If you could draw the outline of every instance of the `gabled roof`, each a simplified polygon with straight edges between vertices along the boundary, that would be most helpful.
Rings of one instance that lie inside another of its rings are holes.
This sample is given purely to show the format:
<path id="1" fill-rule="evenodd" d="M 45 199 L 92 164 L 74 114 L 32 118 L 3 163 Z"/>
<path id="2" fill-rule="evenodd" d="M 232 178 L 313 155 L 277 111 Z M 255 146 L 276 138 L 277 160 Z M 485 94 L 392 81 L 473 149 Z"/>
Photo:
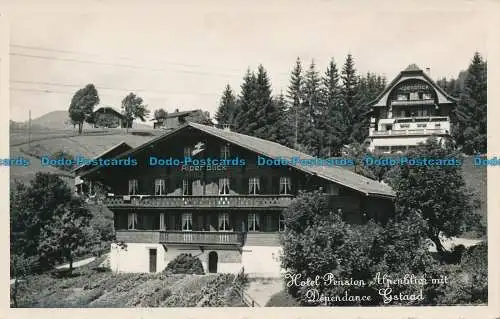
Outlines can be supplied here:
<path id="1" fill-rule="evenodd" d="M 118 144 L 117 144 L 106 150 L 100 154 L 91 159 L 96 160 L 100 158 L 102 158 L 116 150 L 120 148 L 123 148 L 122 153 L 125 152 L 129 151 L 133 149 L 134 148 L 125 142 L 123 141 Z M 71 172 L 76 174 L 89 165 L 83 164 L 71 170 Z M 120 154 L 117 154 L 112 157 L 118 156 Z"/>
<path id="2" fill-rule="evenodd" d="M 168 118 L 172 118 L 186 116 L 190 115 L 192 113 L 204 112 L 200 109 L 194 109 L 196 110 L 182 111 L 170 113 L 167 113 L 165 117 L 163 118 L 156 119 L 152 119 L 152 121 L 157 121 L 161 122 L 161 120 Z"/>
<path id="3" fill-rule="evenodd" d="M 189 127 L 194 128 L 198 130 L 261 155 L 271 158 L 275 158 L 280 157 L 290 159 L 297 156 L 301 159 L 314 159 L 314 157 L 274 142 L 238 133 L 196 123 L 190 122 L 182 126 L 119 156 L 121 158 L 135 154 L 146 148 L 150 145 L 157 142 L 168 138 L 174 134 Z M 369 196 L 386 197 L 394 197 L 394 191 L 387 185 L 370 179 L 341 167 L 335 166 L 319 166 L 289 165 L 299 170 L 319 177 L 357 191 Z M 99 169 L 97 167 L 85 173 L 85 175 Z"/>
<path id="4" fill-rule="evenodd" d="M 117 115 L 121 117 L 123 116 L 120 111 L 114 108 L 115 107 L 107 106 L 100 106 L 92 113 L 95 113 L 101 111 L 109 112 L 110 110 L 112 113 L 116 113 Z"/>
<path id="5" fill-rule="evenodd" d="M 457 99 L 451 96 L 447 93 L 425 72 L 414 63 L 407 66 L 408 67 L 399 73 L 386 87 L 375 99 L 368 104 L 370 106 L 374 106 L 394 88 L 398 84 L 404 80 L 414 78 L 423 80 L 428 82 L 443 98 L 443 102 L 454 104 L 457 102 Z"/>

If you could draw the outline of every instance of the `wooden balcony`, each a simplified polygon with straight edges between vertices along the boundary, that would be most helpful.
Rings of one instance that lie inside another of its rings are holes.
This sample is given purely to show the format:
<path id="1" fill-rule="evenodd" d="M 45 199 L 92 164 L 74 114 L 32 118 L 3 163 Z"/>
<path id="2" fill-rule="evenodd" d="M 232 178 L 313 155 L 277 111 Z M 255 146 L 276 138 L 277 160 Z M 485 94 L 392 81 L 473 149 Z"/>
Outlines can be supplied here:
<path id="1" fill-rule="evenodd" d="M 240 232 L 194 231 L 189 231 L 171 230 L 167 231 L 149 230 L 117 230 L 116 235 L 116 240 L 128 243 L 151 243 L 174 244 L 180 244 L 205 245 L 209 244 L 214 245 L 237 245 L 241 246 L 243 242 L 243 234 Z"/>
<path id="2" fill-rule="evenodd" d="M 163 232 L 160 232 L 160 243 L 173 244 L 204 244 L 227 245 L 242 245 L 243 239 L 242 233 L 238 232 L 220 232 L 198 231 L 167 231 Z"/>
<path id="3" fill-rule="evenodd" d="M 111 196 L 104 199 L 102 203 L 111 208 L 124 208 L 128 207 L 147 208 L 169 208 L 173 209 L 186 208 L 198 209 L 213 208 L 239 208 L 243 209 L 270 208 L 282 209 L 286 207 L 290 204 L 294 197 L 290 195 L 247 195 L 225 196 L 161 196 L 139 195 L 129 196 Z"/>
<path id="4" fill-rule="evenodd" d="M 446 130 L 444 129 L 403 129 L 401 130 L 376 131 L 372 132 L 371 132 L 370 136 L 401 136 L 422 135 L 444 135 L 448 134 Z"/>

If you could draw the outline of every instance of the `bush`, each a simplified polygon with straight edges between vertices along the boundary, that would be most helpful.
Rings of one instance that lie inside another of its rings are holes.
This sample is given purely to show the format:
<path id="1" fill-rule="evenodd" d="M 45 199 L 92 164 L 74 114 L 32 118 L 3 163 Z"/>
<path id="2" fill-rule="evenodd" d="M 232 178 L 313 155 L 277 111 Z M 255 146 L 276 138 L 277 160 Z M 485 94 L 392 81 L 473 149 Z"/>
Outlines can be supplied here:
<path id="1" fill-rule="evenodd" d="M 165 272 L 177 274 L 194 274 L 201 275 L 205 274 L 203 268 L 202 264 L 199 258 L 194 257 L 190 254 L 180 254 L 166 266 Z"/>
<path id="2" fill-rule="evenodd" d="M 282 291 L 273 295 L 266 304 L 265 306 L 268 307 L 299 307 L 300 303 L 292 296 L 286 291 Z"/>
<path id="3" fill-rule="evenodd" d="M 330 212 L 327 203 L 319 192 L 302 193 L 284 212 L 286 230 L 282 239 L 283 250 L 282 267 L 287 270 L 287 284 L 292 283 L 291 279 L 300 276 L 299 282 L 331 274 L 337 280 L 346 280 L 351 278 L 358 281 L 359 285 L 344 286 L 321 283 L 312 290 L 310 286 L 291 285 L 288 292 L 304 305 L 326 305 L 319 301 L 319 296 L 369 296 L 371 300 L 328 300 L 325 304 L 331 306 L 375 305 L 383 304 L 382 296 L 378 292 L 380 285 L 373 281 L 377 274 L 386 275 L 393 279 L 399 278 L 404 274 L 425 275 L 425 271 L 435 263 L 423 241 L 426 222 L 417 216 L 410 216 L 398 222 L 390 221 L 383 227 L 372 222 L 365 225 L 352 225 L 345 223 L 339 215 Z M 391 286 L 393 295 L 418 293 L 419 286 L 406 287 L 399 285 Z M 395 301 L 390 304 L 408 305 L 408 301 Z"/>

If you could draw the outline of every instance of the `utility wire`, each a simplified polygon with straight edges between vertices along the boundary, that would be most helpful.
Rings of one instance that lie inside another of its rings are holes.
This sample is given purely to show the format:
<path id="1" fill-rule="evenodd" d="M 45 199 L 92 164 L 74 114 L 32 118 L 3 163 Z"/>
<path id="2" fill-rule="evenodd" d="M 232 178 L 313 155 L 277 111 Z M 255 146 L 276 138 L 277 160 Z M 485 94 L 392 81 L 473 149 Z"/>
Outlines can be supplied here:
<path id="1" fill-rule="evenodd" d="M 103 54 L 84 52 L 80 52 L 76 51 L 59 49 L 52 48 L 48 48 L 33 46 L 11 44 L 10 47 L 15 48 L 32 50 L 54 52 L 69 54 L 87 55 L 96 56 L 107 57 Z M 234 68 L 225 68 L 229 71 L 238 72 L 238 74 L 228 73 L 216 73 L 193 71 L 183 71 L 186 73 L 190 73 L 208 75 L 233 76 L 241 76 L 246 72 L 246 68 L 242 70 Z M 175 62 L 170 61 L 162 59 L 156 59 L 152 60 L 164 64 L 168 64 L 187 67 L 205 67 L 204 65 L 198 64 L 194 64 Z M 113 59 L 118 59 L 132 61 L 134 58 L 123 56 L 114 56 Z M 289 76 L 290 72 L 280 72 L 276 75 L 285 75 Z M 22 55 L 18 53 L 14 54 L 10 54 L 13 55 L 25 56 L 29 54 Z M 158 70 L 172 71 L 166 69 L 155 69 Z M 83 63 L 92 63 L 92 61 L 82 62 Z M 109 63 L 115 66 L 120 66 L 116 64 Z M 127 65 L 129 67 L 133 67 L 135 66 Z"/>
<path id="2" fill-rule="evenodd" d="M 88 55 L 106 57 L 110 57 L 103 54 L 86 52 L 81 52 L 69 50 L 65 50 L 52 48 L 48 48 L 33 46 L 19 45 L 15 44 L 11 44 L 10 47 L 15 48 L 33 50 L 41 51 L 56 52 L 68 54 Z M 180 66 L 191 67 L 205 67 L 204 65 L 196 64 L 190 64 L 186 63 L 174 62 L 163 59 L 155 59 L 155 61 L 161 61 L 163 63 Z M 111 58 L 116 59 L 128 60 L 130 61 L 134 60 L 133 58 L 124 56 L 114 56 Z M 234 68 L 226 69 L 237 72 L 241 72 L 241 70 Z"/>
<path id="3" fill-rule="evenodd" d="M 220 73 L 204 72 L 198 71 L 176 70 L 161 68 L 150 68 L 146 67 L 127 64 L 106 62 L 94 61 L 72 58 L 67 58 L 48 56 L 38 55 L 19 53 L 10 53 L 11 56 L 16 56 L 28 58 L 40 59 L 61 61 L 88 64 L 103 65 L 110 66 L 127 68 L 139 70 L 145 70 L 159 72 L 183 73 L 188 74 L 192 74 L 206 76 L 211 76 L 234 77 L 238 77 L 242 76 L 238 74 Z"/>
<path id="4" fill-rule="evenodd" d="M 164 90 L 135 89 L 124 88 L 108 87 L 97 85 L 95 85 L 98 90 L 110 90 L 128 92 L 134 92 L 155 93 L 178 94 L 189 94 L 202 95 L 213 96 L 217 96 L 220 94 L 197 92 L 199 93 L 187 92 L 176 92 Z M 39 81 L 14 80 L 13 80 L 9 82 L 13 83 L 33 85 L 41 85 L 52 86 L 69 87 L 82 88 L 87 84 L 79 84 L 59 83 Z"/>
<path id="5" fill-rule="evenodd" d="M 35 92 L 45 93 L 49 94 L 52 93 L 69 95 L 73 95 L 75 92 L 64 91 L 49 89 L 24 88 L 10 87 L 10 90 L 16 91 Z M 201 93 L 183 92 L 168 92 L 168 94 L 177 95 L 207 95 L 218 96 L 218 94 Z M 111 95 L 122 96 L 122 94 L 116 93 L 104 93 L 107 95 Z M 168 98 L 166 97 L 168 96 L 164 95 L 161 97 Z M 124 91 L 130 92 L 132 91 L 125 90 Z M 155 96 L 153 96 L 149 98 L 155 98 Z M 135 91 L 138 92 L 138 90 Z"/>

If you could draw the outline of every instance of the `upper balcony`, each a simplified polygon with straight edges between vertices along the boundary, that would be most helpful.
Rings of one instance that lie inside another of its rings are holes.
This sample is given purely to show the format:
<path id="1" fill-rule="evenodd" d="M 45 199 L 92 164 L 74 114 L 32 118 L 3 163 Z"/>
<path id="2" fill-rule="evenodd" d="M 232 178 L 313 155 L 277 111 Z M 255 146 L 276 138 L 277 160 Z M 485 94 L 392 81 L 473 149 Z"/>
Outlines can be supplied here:
<path id="1" fill-rule="evenodd" d="M 402 130 L 397 130 L 377 131 L 371 132 L 370 136 L 407 136 L 434 135 L 445 135 L 450 134 L 444 129 L 400 129 Z"/>
<path id="2" fill-rule="evenodd" d="M 254 208 L 282 209 L 288 206 L 295 196 L 290 195 L 235 195 L 223 196 L 219 195 L 195 196 L 167 196 L 139 195 L 119 195 L 117 196 L 109 196 L 103 199 L 103 204 L 111 208 L 125 208 L 129 207 L 146 208 L 155 208 L 176 209 L 189 208 L 193 209 L 222 208 L 256 209 Z"/>

